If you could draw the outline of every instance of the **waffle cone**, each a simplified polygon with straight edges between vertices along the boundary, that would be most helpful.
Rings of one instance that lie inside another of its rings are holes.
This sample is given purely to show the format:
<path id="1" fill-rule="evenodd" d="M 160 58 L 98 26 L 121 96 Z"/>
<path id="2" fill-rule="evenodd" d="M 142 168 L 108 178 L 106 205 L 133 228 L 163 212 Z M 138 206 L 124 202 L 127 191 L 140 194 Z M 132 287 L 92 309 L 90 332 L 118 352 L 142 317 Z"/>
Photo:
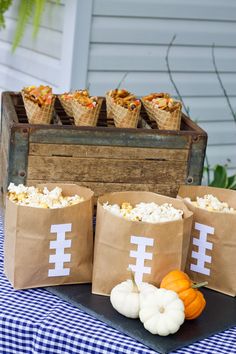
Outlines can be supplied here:
<path id="1" fill-rule="evenodd" d="M 179 101 L 179 104 L 174 111 L 171 112 L 159 109 L 156 104 L 149 101 L 143 100 L 142 101 L 142 102 L 145 108 L 150 119 L 155 120 L 160 130 L 180 130 L 181 121 L 182 107 L 181 103 Z"/>
<path id="2" fill-rule="evenodd" d="M 97 105 L 93 108 L 88 108 L 82 105 L 78 102 L 76 100 L 72 100 L 72 106 L 74 121 L 76 126 L 96 126 L 101 108 L 102 103 L 103 99 L 99 97 Z"/>
<path id="3" fill-rule="evenodd" d="M 112 112 L 113 112 L 113 116 L 114 122 L 116 127 L 121 128 L 137 128 L 139 117 L 140 110 L 141 106 L 136 108 L 135 110 L 131 111 L 126 108 L 123 107 L 116 104 L 114 104 Z"/>
<path id="4" fill-rule="evenodd" d="M 105 97 L 106 97 L 106 104 L 107 118 L 113 118 L 112 109 L 113 99 L 109 94 L 109 92 L 108 92 Z"/>
<path id="5" fill-rule="evenodd" d="M 73 115 L 72 104 L 72 100 L 67 100 L 62 97 L 62 95 L 58 95 L 59 100 L 63 108 L 68 116 L 72 117 Z"/>
<path id="6" fill-rule="evenodd" d="M 26 96 L 24 92 L 22 92 L 22 96 L 27 116 L 29 124 L 50 124 L 51 120 L 52 120 L 54 104 L 55 100 L 55 96 L 52 97 L 52 104 L 39 107 L 40 106 L 36 103 L 32 101 L 27 97 Z"/>
<path id="7" fill-rule="evenodd" d="M 155 116 L 154 118 L 155 113 L 154 106 L 153 108 L 153 103 L 149 101 L 142 99 L 141 100 L 145 109 L 150 120 L 156 121 Z"/>
<path id="8" fill-rule="evenodd" d="M 112 117 L 114 121 L 115 126 L 119 128 L 137 128 L 139 118 L 140 114 L 141 105 L 137 106 L 138 107 L 134 110 L 130 110 L 119 105 L 115 103 L 111 97 L 110 106 L 110 117 Z"/>

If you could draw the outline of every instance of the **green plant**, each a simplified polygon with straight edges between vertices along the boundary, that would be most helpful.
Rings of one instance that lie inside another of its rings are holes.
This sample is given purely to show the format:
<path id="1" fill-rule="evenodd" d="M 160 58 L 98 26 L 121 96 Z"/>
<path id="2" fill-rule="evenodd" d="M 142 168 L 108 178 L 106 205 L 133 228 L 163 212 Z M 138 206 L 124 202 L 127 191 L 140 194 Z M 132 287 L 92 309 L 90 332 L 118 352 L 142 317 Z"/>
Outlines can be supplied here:
<path id="1" fill-rule="evenodd" d="M 5 28 L 5 20 L 4 15 L 5 13 L 11 5 L 12 4 L 12 0 L 0 0 L 0 29 L 3 28 Z"/>
<path id="2" fill-rule="evenodd" d="M 27 23 L 30 17 L 33 15 L 33 37 L 35 38 L 37 35 L 39 29 L 41 17 L 45 6 L 46 0 L 21 0 L 19 6 L 19 15 L 15 34 L 12 46 L 12 50 L 15 51 L 15 50 L 19 45 L 22 39 L 25 29 Z"/>
<path id="3" fill-rule="evenodd" d="M 228 176 L 227 170 L 225 166 L 220 165 L 216 165 L 213 170 L 214 174 L 214 177 L 212 181 L 210 181 L 209 186 L 223 188 L 232 189 L 236 190 L 236 175 Z M 206 170 L 210 167 L 204 167 L 205 171 L 208 172 L 210 172 Z"/>
<path id="4" fill-rule="evenodd" d="M 18 10 L 18 19 L 12 46 L 13 53 L 19 45 L 21 41 L 24 34 L 27 23 L 30 18 L 33 17 L 33 34 L 34 39 L 36 37 L 38 32 L 43 11 L 44 11 L 47 0 L 20 0 Z M 0 0 L 0 29 L 5 27 L 5 21 L 4 14 L 12 4 L 12 0 Z M 55 1 L 59 4 L 60 0 Z"/>

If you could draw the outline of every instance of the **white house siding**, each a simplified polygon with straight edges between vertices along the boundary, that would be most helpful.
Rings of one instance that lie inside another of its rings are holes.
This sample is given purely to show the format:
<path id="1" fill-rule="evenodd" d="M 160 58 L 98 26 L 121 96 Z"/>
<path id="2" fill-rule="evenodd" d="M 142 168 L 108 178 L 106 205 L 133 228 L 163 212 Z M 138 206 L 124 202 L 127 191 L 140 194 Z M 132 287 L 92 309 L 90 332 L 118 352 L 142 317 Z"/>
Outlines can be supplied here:
<path id="1" fill-rule="evenodd" d="M 171 49 L 169 58 L 172 74 L 185 103 L 190 109 L 190 116 L 209 133 L 207 154 L 212 166 L 218 163 L 223 164 L 230 158 L 229 168 L 232 173 L 236 171 L 236 124 L 233 120 L 214 71 L 211 56 L 212 43 L 215 43 L 215 57 L 220 74 L 233 106 L 236 109 L 236 0 L 135 0 L 94 0 L 91 26 L 87 81 L 93 94 L 103 95 L 105 91 L 116 86 L 127 71 L 129 73 L 122 85 L 139 95 L 154 91 L 165 91 L 177 95 L 168 75 L 165 59 L 167 47 L 175 33 L 176 39 Z"/>
<path id="2" fill-rule="evenodd" d="M 12 43 L 16 28 L 19 2 L 19 0 L 15 0 L 6 14 L 6 28 L 0 31 L 0 87 L 5 90 L 20 90 L 23 86 L 36 84 L 37 85 L 42 83 L 51 85 L 54 88 L 60 86 L 60 70 L 61 48 L 63 33 L 63 28 L 64 4 L 47 3 L 43 14 L 40 28 L 36 39 L 32 38 L 33 29 L 32 22 L 27 25 L 24 36 L 20 45 L 13 54 L 12 51 Z"/>

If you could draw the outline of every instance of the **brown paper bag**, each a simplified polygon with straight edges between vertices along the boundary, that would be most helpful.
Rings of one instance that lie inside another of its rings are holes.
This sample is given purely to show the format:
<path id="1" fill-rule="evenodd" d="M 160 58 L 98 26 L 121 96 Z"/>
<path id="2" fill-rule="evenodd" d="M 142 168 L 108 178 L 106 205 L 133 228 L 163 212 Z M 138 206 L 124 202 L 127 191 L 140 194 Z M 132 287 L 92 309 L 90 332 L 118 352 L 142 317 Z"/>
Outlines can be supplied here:
<path id="1" fill-rule="evenodd" d="M 93 203 L 92 202 L 93 192 L 89 189 L 75 185 L 47 184 L 48 189 L 52 189 L 57 186 L 61 187 L 64 195 L 71 196 L 76 194 L 84 198 L 83 202 L 62 208 L 54 209 L 45 209 L 18 205 L 7 198 L 6 202 L 5 223 L 4 258 L 4 267 L 5 273 L 15 289 L 30 288 L 55 285 L 91 282 L 92 268 L 93 241 L 92 226 Z"/>
<path id="2" fill-rule="evenodd" d="M 189 251 L 186 266 L 186 271 L 190 277 L 195 282 L 207 281 L 209 288 L 232 296 L 236 296 L 236 213 L 211 212 L 194 206 L 192 203 L 185 201 L 186 205 L 193 213 L 193 225 Z M 207 194 L 211 194 L 218 198 L 221 202 L 226 202 L 236 210 L 236 191 L 218 188 L 203 186 L 181 186 L 178 195 L 179 197 L 184 198 L 188 197 L 195 202 L 197 196 L 202 197 Z"/>
<path id="3" fill-rule="evenodd" d="M 169 271 L 177 268 L 184 270 L 189 243 L 190 233 L 192 225 L 192 214 L 181 201 L 149 192 L 121 192 L 117 193 L 106 194 L 98 199 L 95 244 L 94 261 L 92 287 L 92 292 L 96 294 L 109 295 L 112 288 L 120 282 L 128 279 L 130 276 L 128 269 L 131 265 L 135 274 L 135 279 L 138 284 L 142 281 L 159 285 L 162 278 Z M 116 203 L 120 205 L 124 202 L 129 202 L 134 205 L 140 202 L 154 202 L 158 204 L 170 203 L 175 207 L 184 211 L 184 218 L 181 220 L 156 224 L 136 221 L 131 221 L 114 215 L 103 208 L 103 203 L 107 202 L 112 205 Z"/>

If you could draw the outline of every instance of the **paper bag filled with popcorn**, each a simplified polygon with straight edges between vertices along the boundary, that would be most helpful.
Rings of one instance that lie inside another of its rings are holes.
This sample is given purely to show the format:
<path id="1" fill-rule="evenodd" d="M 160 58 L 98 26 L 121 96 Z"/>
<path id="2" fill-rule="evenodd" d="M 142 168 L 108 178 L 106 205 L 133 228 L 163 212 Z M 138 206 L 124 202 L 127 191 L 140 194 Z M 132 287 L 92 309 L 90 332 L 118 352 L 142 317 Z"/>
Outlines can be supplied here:
<path id="1" fill-rule="evenodd" d="M 130 277 L 129 267 L 133 270 L 137 284 L 144 282 L 149 282 L 158 286 L 163 276 L 171 270 L 176 269 L 184 269 L 186 260 L 192 223 L 192 213 L 187 209 L 182 201 L 149 192 L 119 192 L 115 193 L 107 194 L 98 199 L 97 210 L 94 259 L 92 288 L 92 292 L 96 294 L 109 295 L 111 290 L 114 286 Z"/>
<path id="2" fill-rule="evenodd" d="M 189 251 L 186 266 L 186 271 L 192 280 L 197 282 L 208 281 L 207 287 L 212 289 L 236 297 L 236 278 L 235 274 L 236 266 L 236 191 L 232 190 L 203 186 L 181 186 L 178 194 L 179 198 L 182 198 L 189 210 L 193 211 L 193 224 Z"/>
<path id="3" fill-rule="evenodd" d="M 39 185 L 35 187 L 28 187 L 21 185 L 16 186 L 11 183 L 8 188 L 8 193 L 6 201 L 5 222 L 4 259 L 4 272 L 15 289 L 31 288 L 45 286 L 91 282 L 92 270 L 93 236 L 92 228 L 93 210 L 93 192 L 89 189 L 71 184 L 55 184 Z"/>

